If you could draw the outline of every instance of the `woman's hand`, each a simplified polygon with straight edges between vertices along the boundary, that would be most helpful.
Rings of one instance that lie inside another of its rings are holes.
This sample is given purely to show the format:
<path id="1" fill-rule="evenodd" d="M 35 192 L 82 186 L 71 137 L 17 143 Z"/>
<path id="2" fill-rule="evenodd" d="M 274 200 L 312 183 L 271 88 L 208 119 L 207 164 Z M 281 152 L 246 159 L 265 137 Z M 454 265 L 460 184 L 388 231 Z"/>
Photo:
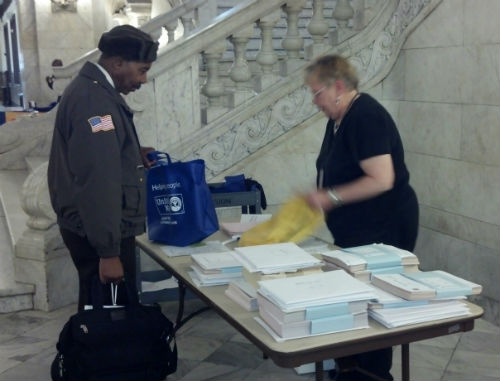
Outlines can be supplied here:
<path id="1" fill-rule="evenodd" d="M 304 195 L 304 197 L 309 206 L 314 209 L 319 209 L 325 211 L 325 212 L 331 210 L 335 206 L 332 200 L 325 189 L 319 189 L 321 190 L 314 191 Z"/>

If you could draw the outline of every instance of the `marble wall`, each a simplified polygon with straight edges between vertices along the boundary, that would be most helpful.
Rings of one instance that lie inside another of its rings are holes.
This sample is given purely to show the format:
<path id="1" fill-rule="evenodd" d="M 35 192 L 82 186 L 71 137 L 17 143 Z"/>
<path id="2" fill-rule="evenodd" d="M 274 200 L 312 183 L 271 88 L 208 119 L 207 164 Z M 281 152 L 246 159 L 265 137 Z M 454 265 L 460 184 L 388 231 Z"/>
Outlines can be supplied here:
<path id="1" fill-rule="evenodd" d="M 483 294 L 478 302 L 486 308 L 485 318 L 500 325 L 499 307 L 500 247 L 500 145 L 500 25 L 492 16 L 500 11 L 500 0 L 444 0 L 436 9 L 409 37 L 392 72 L 382 83 L 380 98 L 390 105 L 397 120 L 407 153 L 407 161 L 412 175 L 411 182 L 417 192 L 421 207 L 421 228 L 416 251 L 425 269 L 438 268 L 447 270 L 483 285 Z"/>
<path id="2" fill-rule="evenodd" d="M 418 194 L 420 205 L 420 231 L 416 251 L 424 269 L 443 269 L 483 285 L 483 293 L 477 301 L 485 308 L 485 318 L 499 325 L 500 231 L 500 89 L 499 75 L 500 65 L 500 25 L 493 15 L 500 14 L 500 0 L 444 0 L 417 28 L 408 38 L 391 72 L 384 81 L 368 91 L 385 105 L 398 124 L 406 150 L 406 160 L 411 172 L 411 182 Z M 277 205 L 295 192 L 311 188 L 314 183 L 314 163 L 324 131 L 325 119 L 318 115 L 314 123 L 295 128 L 287 134 L 219 176 L 217 181 L 229 174 L 242 173 L 263 183 L 269 204 Z"/>
<path id="3" fill-rule="evenodd" d="M 48 87 L 45 78 L 53 73 L 51 65 L 54 59 L 61 59 L 64 64 L 68 64 L 96 47 L 100 35 L 111 27 L 112 21 L 111 0 L 79 0 L 77 4 L 77 12 L 61 11 L 53 13 L 50 1 L 17 0 L 17 12 L 19 20 L 19 29 L 22 67 L 22 75 L 24 86 L 24 96 L 26 101 L 33 100 L 40 106 L 45 106 L 57 99 L 63 89 L 56 87 L 52 90 Z"/>

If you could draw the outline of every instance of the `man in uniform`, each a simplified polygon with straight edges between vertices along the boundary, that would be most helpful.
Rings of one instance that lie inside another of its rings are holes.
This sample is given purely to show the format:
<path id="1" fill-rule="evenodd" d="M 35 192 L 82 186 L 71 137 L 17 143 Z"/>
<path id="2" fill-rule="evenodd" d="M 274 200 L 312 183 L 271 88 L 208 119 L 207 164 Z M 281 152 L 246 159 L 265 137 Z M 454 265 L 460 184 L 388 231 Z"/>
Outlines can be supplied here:
<path id="1" fill-rule="evenodd" d="M 101 36 L 98 47 L 102 53 L 97 63 L 86 62 L 78 75 L 67 87 L 62 96 L 56 118 L 48 170 L 48 181 L 51 200 L 63 240 L 69 250 L 79 275 L 79 311 L 87 304 L 91 304 L 90 295 L 92 280 L 97 274 L 102 284 L 117 283 L 124 279 L 135 290 L 135 236 L 145 232 L 145 208 L 146 194 L 144 169 L 152 164 L 146 159 L 146 153 L 153 149 L 140 147 L 133 120 L 133 114 L 121 95 L 137 90 L 147 81 L 147 73 L 156 57 L 158 45 L 149 35 L 129 25 L 123 25 L 112 29 Z M 124 287 L 119 287 L 118 302 L 123 302 Z M 103 296 L 112 294 L 107 287 Z"/>

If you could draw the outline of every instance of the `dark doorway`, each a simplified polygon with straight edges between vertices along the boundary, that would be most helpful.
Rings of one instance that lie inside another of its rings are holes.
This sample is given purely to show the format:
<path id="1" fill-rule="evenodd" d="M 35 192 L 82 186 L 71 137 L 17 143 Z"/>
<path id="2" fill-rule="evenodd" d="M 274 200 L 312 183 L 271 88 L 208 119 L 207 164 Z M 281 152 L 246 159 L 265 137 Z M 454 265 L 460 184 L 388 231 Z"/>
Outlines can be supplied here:
<path id="1" fill-rule="evenodd" d="M 24 107 L 24 103 L 21 76 L 19 53 L 19 45 L 17 29 L 17 21 L 16 16 L 14 13 L 5 24 L 3 29 L 4 35 L 6 70 L 2 74 L 2 101 L 4 106 L 16 106 Z"/>

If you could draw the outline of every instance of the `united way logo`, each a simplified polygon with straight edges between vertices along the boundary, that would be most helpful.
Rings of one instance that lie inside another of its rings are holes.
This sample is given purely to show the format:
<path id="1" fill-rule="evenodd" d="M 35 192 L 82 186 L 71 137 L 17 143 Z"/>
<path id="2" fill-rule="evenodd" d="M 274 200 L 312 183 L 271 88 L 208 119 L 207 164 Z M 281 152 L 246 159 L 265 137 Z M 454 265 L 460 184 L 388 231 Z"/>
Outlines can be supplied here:
<path id="1" fill-rule="evenodd" d="M 182 194 L 172 194 L 159 196 L 154 197 L 156 207 L 160 215 L 184 214 L 184 206 Z"/>

